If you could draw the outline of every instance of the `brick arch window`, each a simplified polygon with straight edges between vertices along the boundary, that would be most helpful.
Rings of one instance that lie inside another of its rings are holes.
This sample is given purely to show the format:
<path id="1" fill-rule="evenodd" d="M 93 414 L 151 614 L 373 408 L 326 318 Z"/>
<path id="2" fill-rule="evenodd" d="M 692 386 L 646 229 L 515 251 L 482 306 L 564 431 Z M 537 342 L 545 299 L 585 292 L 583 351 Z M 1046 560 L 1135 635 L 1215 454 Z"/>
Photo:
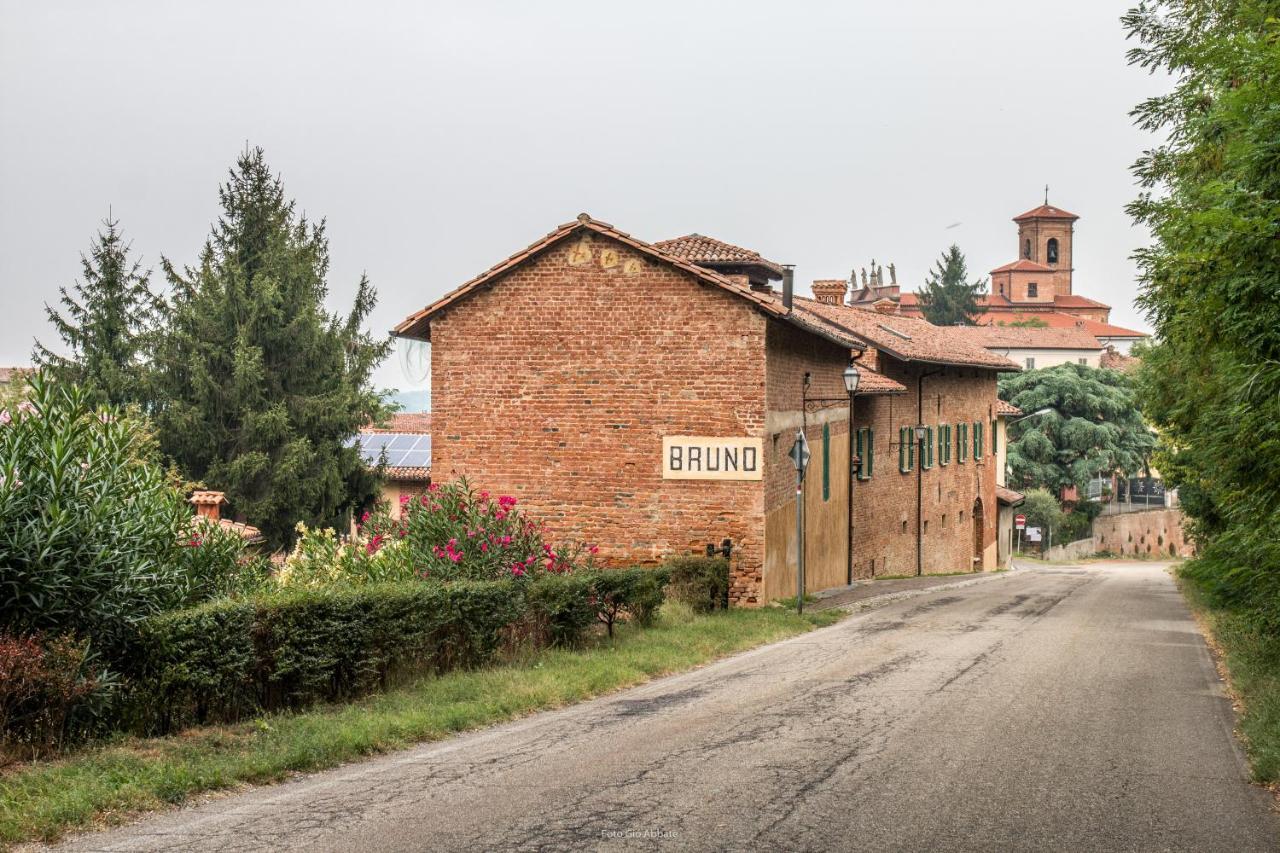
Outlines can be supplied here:
<path id="1" fill-rule="evenodd" d="M 1052 264 L 1057 264 L 1059 259 L 1059 246 L 1057 238 L 1050 238 L 1047 243 L 1046 251 L 1047 263 Z"/>

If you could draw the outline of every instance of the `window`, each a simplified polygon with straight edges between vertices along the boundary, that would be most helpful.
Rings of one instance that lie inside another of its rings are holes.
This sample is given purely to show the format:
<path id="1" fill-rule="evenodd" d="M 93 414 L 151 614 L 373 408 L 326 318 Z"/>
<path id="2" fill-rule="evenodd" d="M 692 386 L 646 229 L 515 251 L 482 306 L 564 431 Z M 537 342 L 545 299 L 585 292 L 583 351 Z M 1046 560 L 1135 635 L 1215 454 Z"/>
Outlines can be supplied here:
<path id="1" fill-rule="evenodd" d="M 1088 362 L 1087 357 L 1079 357 L 1078 360 L 1078 364 L 1082 365 L 1087 366 Z"/>
<path id="2" fill-rule="evenodd" d="M 915 448 L 914 431 L 911 426 L 900 427 L 899 436 L 899 464 L 900 472 L 905 473 L 909 472 L 913 469 L 915 460 Z"/>
<path id="3" fill-rule="evenodd" d="M 998 422 L 995 420 L 991 420 L 991 450 L 993 454 L 996 454 L 998 450 L 997 446 L 998 426 Z"/>
<path id="4" fill-rule="evenodd" d="M 923 521 L 923 534 L 928 534 L 928 529 L 929 522 L 927 519 Z"/>
<path id="5" fill-rule="evenodd" d="M 1050 238 L 1047 243 L 1047 252 L 1046 250 L 1047 263 L 1051 265 L 1057 265 L 1059 258 L 1059 251 L 1058 240 L 1055 238 Z"/>
<path id="6" fill-rule="evenodd" d="M 934 465 L 935 460 L 934 447 L 934 427 L 930 426 L 926 428 L 926 433 L 921 450 L 921 464 L 924 469 L 931 469 Z"/>
<path id="7" fill-rule="evenodd" d="M 1035 282 L 1030 282 L 1027 286 L 1027 298 L 1038 298 L 1038 284 Z"/>
<path id="8" fill-rule="evenodd" d="M 828 501 L 830 496 L 830 429 L 829 424 L 823 424 L 822 433 L 822 497 L 824 502 Z"/>
<path id="9" fill-rule="evenodd" d="M 1029 238 L 1024 241 L 1023 256 L 1024 258 L 1029 259 L 1031 258 L 1031 241 Z"/>
<path id="10" fill-rule="evenodd" d="M 1035 369 L 1035 357 L 1026 357 L 1025 360 L 1025 367 L 1027 370 L 1031 370 Z"/>
<path id="11" fill-rule="evenodd" d="M 874 430 L 870 428 L 859 428 L 856 434 L 856 454 L 859 459 L 857 474 L 859 480 L 870 480 L 873 474 L 874 460 Z"/>
<path id="12" fill-rule="evenodd" d="M 968 423 L 962 423 L 958 425 L 956 447 L 957 461 L 960 463 L 965 463 L 968 452 Z"/>
<path id="13" fill-rule="evenodd" d="M 949 464 L 951 456 L 950 439 L 951 441 L 951 426 L 943 424 L 938 426 L 938 451 L 939 463 L 944 466 Z"/>
<path id="14" fill-rule="evenodd" d="M 973 455 L 975 460 L 982 459 L 984 452 L 984 422 L 979 421 L 973 424 Z"/>

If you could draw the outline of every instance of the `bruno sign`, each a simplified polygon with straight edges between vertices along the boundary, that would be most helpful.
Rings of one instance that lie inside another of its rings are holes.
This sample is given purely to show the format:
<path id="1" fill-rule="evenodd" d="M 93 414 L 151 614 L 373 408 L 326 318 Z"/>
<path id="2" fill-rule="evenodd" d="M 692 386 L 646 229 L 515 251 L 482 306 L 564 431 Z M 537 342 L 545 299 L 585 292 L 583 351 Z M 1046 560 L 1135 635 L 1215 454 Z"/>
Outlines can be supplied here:
<path id="1" fill-rule="evenodd" d="M 663 436 L 662 479 L 707 480 L 762 480 L 762 439 L 757 437 L 728 438 L 683 436 Z"/>

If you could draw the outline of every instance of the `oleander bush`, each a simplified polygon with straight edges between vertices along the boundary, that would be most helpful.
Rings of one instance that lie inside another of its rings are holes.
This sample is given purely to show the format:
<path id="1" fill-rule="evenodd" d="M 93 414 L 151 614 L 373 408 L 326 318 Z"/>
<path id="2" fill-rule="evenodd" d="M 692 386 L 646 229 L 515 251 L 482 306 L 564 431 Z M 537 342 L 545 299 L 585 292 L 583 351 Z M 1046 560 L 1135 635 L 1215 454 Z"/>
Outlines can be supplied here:
<path id="1" fill-rule="evenodd" d="M 695 612 L 704 613 L 727 607 L 730 569 L 728 560 L 721 557 L 683 556 L 669 559 L 662 564 L 670 578 L 667 593 L 671 598 L 689 605 Z"/>
<path id="2" fill-rule="evenodd" d="M 96 729 L 102 710 L 112 699 L 116 685 L 114 678 L 96 663 L 87 640 L 79 640 L 69 635 L 56 636 L 0 634 L 0 757 L 27 757 L 49 751 Z"/>

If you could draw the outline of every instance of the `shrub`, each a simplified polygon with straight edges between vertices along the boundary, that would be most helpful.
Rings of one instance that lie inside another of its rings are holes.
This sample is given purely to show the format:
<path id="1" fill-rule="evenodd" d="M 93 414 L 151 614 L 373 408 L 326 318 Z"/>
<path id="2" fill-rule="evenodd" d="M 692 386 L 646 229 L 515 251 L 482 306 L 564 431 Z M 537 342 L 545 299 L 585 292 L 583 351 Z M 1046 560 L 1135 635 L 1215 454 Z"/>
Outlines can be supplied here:
<path id="1" fill-rule="evenodd" d="M 95 670 L 87 641 L 79 641 L 67 635 L 47 639 L 39 635 L 0 635 L 0 744 L 9 752 L 36 753 L 54 748 L 93 727 L 95 714 L 110 696 L 116 684 L 112 678 Z"/>
<path id="2" fill-rule="evenodd" d="M 393 517 L 385 503 L 362 515 L 359 542 L 342 543 L 333 530 L 310 530 L 299 524 L 299 540 L 277 579 L 280 586 L 313 586 L 336 583 L 362 584 L 414 579 L 451 580 L 499 580 L 565 573 L 594 566 L 595 547 L 578 544 L 554 546 L 546 540 L 543 529 L 517 509 L 517 499 L 507 496 L 493 497 L 486 491 L 473 490 L 464 478 L 445 484 L 433 483 L 427 492 L 416 498 L 402 496 L 399 517 Z"/>
<path id="3" fill-rule="evenodd" d="M 688 604 L 696 613 L 708 612 L 727 606 L 729 585 L 729 561 L 720 557 L 684 556 L 669 559 L 662 564 L 670 578 L 667 592 L 672 599 Z"/>
<path id="4" fill-rule="evenodd" d="M 344 700 L 382 687 L 395 675 L 475 666 L 492 659 L 501 644 L 504 630 L 521 616 L 524 600 L 519 581 L 437 584 L 410 583 L 295 590 L 266 594 L 243 600 L 226 600 L 155 616 L 140 625 L 131 650 L 133 693 L 129 707 L 132 727 L 153 731 L 167 731 L 191 724 L 219 720 L 234 720 L 261 712 L 300 707 L 316 702 Z"/>
<path id="5" fill-rule="evenodd" d="M 235 570 L 234 559 L 214 566 L 212 560 L 194 560 L 181 543 L 190 540 L 190 509 L 182 496 L 167 482 L 142 423 L 113 409 L 92 409 L 81 390 L 35 377 L 31 379 L 30 398 L 13 411 L 0 411 L 0 555 L 0 625 L 19 635 L 42 631 L 90 636 L 108 646 L 122 635 L 129 624 L 169 607 L 190 602 L 218 583 L 216 579 Z"/>
<path id="6" fill-rule="evenodd" d="M 606 626 L 608 636 L 612 638 L 614 634 L 614 626 L 619 617 L 625 615 L 640 625 L 650 625 L 664 599 L 667 576 L 665 571 L 636 568 L 619 570 L 597 570 L 582 576 L 590 585 L 590 599 L 594 605 L 597 619 Z"/>
<path id="7" fill-rule="evenodd" d="M 592 599 L 591 572 L 559 575 L 548 575 L 526 586 L 530 620 L 542 629 L 547 643 L 558 646 L 573 646 L 579 643 L 587 630 L 596 620 L 596 609 Z"/>

